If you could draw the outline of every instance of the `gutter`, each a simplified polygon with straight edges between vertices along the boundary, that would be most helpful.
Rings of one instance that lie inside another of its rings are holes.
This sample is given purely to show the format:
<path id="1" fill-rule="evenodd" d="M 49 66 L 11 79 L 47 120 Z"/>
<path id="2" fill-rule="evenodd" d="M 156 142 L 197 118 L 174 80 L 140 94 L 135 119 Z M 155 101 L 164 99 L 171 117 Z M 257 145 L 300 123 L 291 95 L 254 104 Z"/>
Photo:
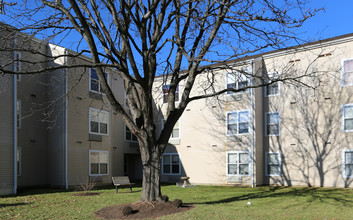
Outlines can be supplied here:
<path id="1" fill-rule="evenodd" d="M 64 143 L 65 157 L 64 161 L 65 171 L 65 189 L 68 190 L 68 160 L 67 155 L 68 137 L 68 69 L 66 68 L 64 69 L 65 75 L 65 116 L 64 137 Z M 68 61 L 67 55 L 64 58 L 64 65 L 67 65 Z M 65 48 L 64 53 L 66 55 L 68 54 L 68 52 Z"/>
<path id="2" fill-rule="evenodd" d="M 253 102 L 254 97 L 253 92 L 254 88 L 251 88 L 251 99 L 250 97 L 251 103 L 251 118 L 252 122 L 251 129 L 251 152 L 252 166 L 252 170 L 251 185 L 253 189 L 255 187 L 254 172 L 254 117 L 254 100 Z M 253 76 L 254 74 L 254 61 L 252 58 L 251 63 L 251 70 Z M 253 78 L 252 76 L 251 83 L 253 86 Z"/>
<path id="3" fill-rule="evenodd" d="M 14 168 L 13 172 L 14 178 L 14 186 L 13 190 L 14 194 L 17 194 L 17 78 L 15 74 L 13 74 L 13 86 L 14 88 L 13 93 L 14 97 L 13 108 L 14 108 L 13 113 L 13 129 L 14 135 L 13 143 L 14 149 L 13 147 L 14 158 L 13 156 L 14 162 Z"/>

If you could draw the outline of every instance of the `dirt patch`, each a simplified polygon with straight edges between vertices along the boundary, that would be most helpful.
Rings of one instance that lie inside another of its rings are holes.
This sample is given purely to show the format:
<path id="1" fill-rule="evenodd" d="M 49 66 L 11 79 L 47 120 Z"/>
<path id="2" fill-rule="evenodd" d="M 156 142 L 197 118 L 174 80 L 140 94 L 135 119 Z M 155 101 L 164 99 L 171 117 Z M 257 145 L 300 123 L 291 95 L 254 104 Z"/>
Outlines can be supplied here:
<path id="1" fill-rule="evenodd" d="M 104 208 L 95 212 L 96 217 L 107 219 L 136 219 L 155 218 L 175 213 L 187 211 L 195 207 L 192 205 L 184 205 L 178 208 L 171 202 L 136 202 L 136 203 L 117 205 Z M 130 215 L 126 216 L 123 215 L 122 210 L 125 206 L 131 206 L 134 212 Z"/>
<path id="2" fill-rule="evenodd" d="M 102 194 L 100 193 L 87 192 L 85 192 L 87 193 L 76 193 L 72 195 L 74 196 L 93 196 Z"/>

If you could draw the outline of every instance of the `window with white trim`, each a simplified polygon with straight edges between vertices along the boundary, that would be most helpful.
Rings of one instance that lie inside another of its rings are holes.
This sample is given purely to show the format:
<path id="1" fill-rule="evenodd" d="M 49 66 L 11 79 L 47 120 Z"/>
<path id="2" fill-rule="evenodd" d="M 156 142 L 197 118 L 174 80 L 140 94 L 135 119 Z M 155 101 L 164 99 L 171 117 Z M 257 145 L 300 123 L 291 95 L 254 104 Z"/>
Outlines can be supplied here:
<path id="1" fill-rule="evenodd" d="M 343 177 L 346 178 L 353 178 L 353 150 L 343 150 L 342 153 L 342 157 L 343 165 L 342 163 L 343 173 Z"/>
<path id="2" fill-rule="evenodd" d="M 91 108 L 89 110 L 89 133 L 94 134 L 104 135 L 108 135 L 108 126 L 109 114 L 107 111 Z"/>
<path id="3" fill-rule="evenodd" d="M 250 156 L 249 152 L 245 151 L 230 151 L 232 152 L 227 152 L 227 175 L 242 175 L 247 176 L 249 175 L 250 167 Z"/>
<path id="4" fill-rule="evenodd" d="M 281 174 L 281 154 L 278 152 L 266 152 L 266 176 L 280 176 Z"/>
<path id="5" fill-rule="evenodd" d="M 353 59 L 347 59 L 342 61 L 341 74 L 341 85 L 344 86 L 352 86 L 353 84 Z"/>
<path id="6" fill-rule="evenodd" d="M 266 129 L 265 127 L 266 132 L 266 136 L 279 136 L 280 134 L 280 125 L 281 119 L 280 121 L 280 116 L 279 112 L 268 112 L 270 113 L 265 113 L 265 123 Z"/>
<path id="7" fill-rule="evenodd" d="M 89 153 L 89 172 L 90 176 L 97 176 L 104 175 L 108 175 L 109 171 L 109 152 L 107 151 L 90 150 Z"/>
<path id="8" fill-rule="evenodd" d="M 22 149 L 21 147 L 17 147 L 16 155 L 17 165 L 17 176 L 21 176 L 22 174 Z"/>
<path id="9" fill-rule="evenodd" d="M 235 72 L 227 73 L 226 78 L 227 89 L 231 89 L 230 88 L 237 90 L 250 86 L 250 77 L 249 77 L 246 75 L 236 71 L 233 71 Z M 247 89 L 244 91 L 235 92 L 231 91 L 227 91 L 227 94 L 238 94 L 244 92 L 248 92 L 249 90 Z"/>
<path id="10" fill-rule="evenodd" d="M 104 94 L 102 88 L 100 81 L 97 76 L 96 71 L 94 68 L 90 68 L 89 71 L 89 91 L 101 94 Z M 108 75 L 109 74 L 105 73 L 105 77 L 108 83 L 109 83 L 108 79 Z"/>
<path id="11" fill-rule="evenodd" d="M 265 97 L 276 96 L 276 95 L 280 95 L 280 82 L 278 81 L 266 86 L 265 87 Z M 278 72 L 269 72 L 267 75 L 266 79 L 265 77 L 265 83 L 271 83 L 271 80 L 275 80 L 277 79 L 279 75 Z"/>
<path id="12" fill-rule="evenodd" d="M 162 159 L 162 174 L 169 175 L 179 175 L 181 172 L 180 167 L 181 169 L 179 154 L 175 153 L 164 153 Z"/>
<path id="13" fill-rule="evenodd" d="M 137 138 L 131 131 L 128 127 L 129 126 L 125 125 L 125 141 L 133 142 L 137 142 L 138 141 Z"/>
<path id="14" fill-rule="evenodd" d="M 163 99 L 163 103 L 168 103 L 168 96 L 170 88 L 170 84 L 166 84 L 168 85 L 163 85 L 162 87 Z M 175 93 L 175 102 L 178 102 L 179 100 L 179 85 L 177 85 Z"/>
<path id="15" fill-rule="evenodd" d="M 237 111 L 227 112 L 226 125 L 226 134 L 228 135 L 247 134 L 249 133 L 249 127 L 250 121 L 249 110 L 243 110 L 241 111 Z"/>
<path id="16" fill-rule="evenodd" d="M 180 123 L 179 121 L 181 120 L 178 120 L 174 126 L 171 134 L 170 139 L 179 139 L 180 137 Z M 163 121 L 162 124 L 162 128 L 163 128 L 165 123 L 165 119 L 161 120 Z"/>
<path id="17" fill-rule="evenodd" d="M 20 129 L 22 125 L 21 120 L 21 100 L 17 100 L 16 105 L 16 113 L 17 123 L 16 121 L 17 125 L 17 128 Z"/>
<path id="18" fill-rule="evenodd" d="M 345 131 L 353 131 L 353 104 L 344 104 L 342 107 L 342 130 Z"/>

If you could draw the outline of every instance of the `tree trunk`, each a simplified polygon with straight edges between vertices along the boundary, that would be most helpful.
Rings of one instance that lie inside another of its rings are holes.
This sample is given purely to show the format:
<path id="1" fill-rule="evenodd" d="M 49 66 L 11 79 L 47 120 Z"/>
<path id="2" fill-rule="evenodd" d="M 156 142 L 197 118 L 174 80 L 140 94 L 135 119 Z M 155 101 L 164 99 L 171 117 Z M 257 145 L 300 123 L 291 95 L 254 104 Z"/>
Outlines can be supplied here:
<path id="1" fill-rule="evenodd" d="M 160 175 L 161 173 L 161 158 L 159 152 L 152 151 L 149 158 L 145 158 L 144 155 L 141 155 L 143 167 L 142 194 L 140 200 L 141 201 L 161 201 Z"/>

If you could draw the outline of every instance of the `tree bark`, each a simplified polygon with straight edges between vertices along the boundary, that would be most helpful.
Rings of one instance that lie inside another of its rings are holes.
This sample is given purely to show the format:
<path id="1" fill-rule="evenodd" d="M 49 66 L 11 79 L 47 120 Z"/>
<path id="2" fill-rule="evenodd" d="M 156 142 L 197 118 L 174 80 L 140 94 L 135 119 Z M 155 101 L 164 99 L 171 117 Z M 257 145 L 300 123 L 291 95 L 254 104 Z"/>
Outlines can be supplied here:
<path id="1" fill-rule="evenodd" d="M 143 168 L 142 194 L 141 195 L 140 201 L 161 201 L 160 175 L 161 173 L 161 155 L 158 150 L 151 152 L 150 150 L 151 153 L 149 157 L 146 157 L 146 155 L 141 155 Z M 158 149 L 158 146 L 154 147 Z"/>

